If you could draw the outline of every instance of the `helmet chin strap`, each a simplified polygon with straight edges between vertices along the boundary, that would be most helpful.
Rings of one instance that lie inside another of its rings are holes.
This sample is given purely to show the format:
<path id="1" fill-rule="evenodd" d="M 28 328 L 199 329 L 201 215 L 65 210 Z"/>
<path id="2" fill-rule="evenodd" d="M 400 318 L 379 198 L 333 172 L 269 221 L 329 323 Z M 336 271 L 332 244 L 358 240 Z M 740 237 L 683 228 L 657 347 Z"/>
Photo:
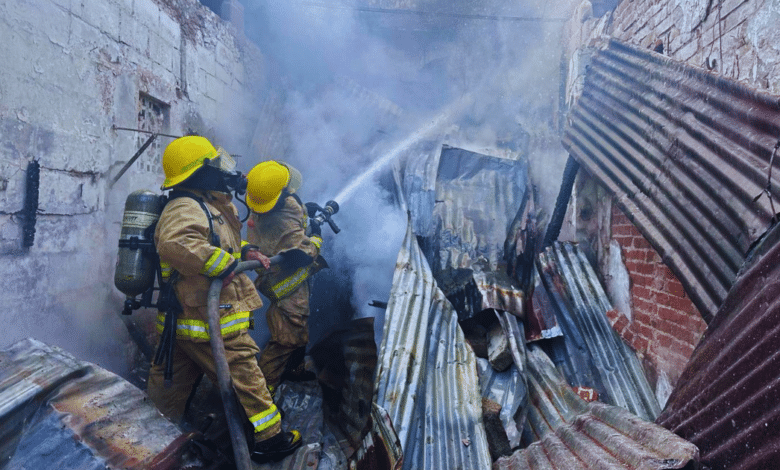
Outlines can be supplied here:
<path id="1" fill-rule="evenodd" d="M 247 210 L 246 216 L 241 219 L 241 222 L 244 223 L 249 217 L 251 213 L 251 211 L 244 199 L 242 199 L 239 195 L 239 194 L 238 190 L 234 191 L 234 198 L 242 203 L 242 204 Z"/>

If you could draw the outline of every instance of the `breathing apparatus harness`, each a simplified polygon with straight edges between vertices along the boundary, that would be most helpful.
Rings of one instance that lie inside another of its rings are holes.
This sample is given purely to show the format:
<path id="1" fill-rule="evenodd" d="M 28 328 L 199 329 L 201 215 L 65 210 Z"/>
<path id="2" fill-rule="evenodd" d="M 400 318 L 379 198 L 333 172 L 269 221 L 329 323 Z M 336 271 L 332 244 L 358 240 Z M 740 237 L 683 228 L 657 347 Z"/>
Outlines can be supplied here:
<path id="1" fill-rule="evenodd" d="M 221 240 L 214 230 L 212 215 L 201 196 L 177 187 L 172 189 L 169 195 L 158 195 L 146 190 L 136 191 L 127 196 L 119 244 L 119 251 L 115 274 L 115 286 L 127 295 L 122 314 L 129 315 L 135 310 L 145 307 L 153 307 L 165 315 L 163 329 L 153 361 L 156 366 L 165 363 L 164 381 L 166 388 L 172 384 L 172 359 L 174 351 L 178 316 L 183 310 L 174 289 L 179 274 L 175 269 L 167 279 L 163 278 L 162 269 L 154 241 L 154 235 L 159 218 L 166 204 L 176 198 L 189 197 L 197 201 L 207 216 L 209 228 L 209 243 L 216 247 L 221 247 Z M 243 201 L 238 196 L 246 190 L 246 179 L 240 172 L 222 170 L 208 162 L 181 185 L 186 188 L 195 188 L 206 191 L 233 192 L 236 199 Z M 158 291 L 157 302 L 153 303 L 154 291 Z"/>

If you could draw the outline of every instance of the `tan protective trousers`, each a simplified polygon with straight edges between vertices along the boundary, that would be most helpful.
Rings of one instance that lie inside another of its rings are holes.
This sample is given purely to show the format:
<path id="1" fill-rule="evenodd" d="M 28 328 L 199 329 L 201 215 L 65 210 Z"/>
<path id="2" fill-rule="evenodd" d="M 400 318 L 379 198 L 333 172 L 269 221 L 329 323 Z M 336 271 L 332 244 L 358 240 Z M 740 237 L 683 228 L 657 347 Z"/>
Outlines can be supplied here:
<path id="1" fill-rule="evenodd" d="M 148 395 L 160 411 L 171 420 L 178 423 L 184 415 L 186 403 L 201 373 L 205 373 L 212 383 L 218 384 L 210 342 L 197 342 L 177 339 L 174 351 L 172 385 L 168 390 L 164 386 L 164 364 L 151 366 L 148 383 Z M 262 372 L 257 363 L 256 355 L 260 350 L 246 331 L 232 338 L 224 338 L 225 352 L 232 381 L 238 398 L 248 417 L 252 417 L 275 408 Z M 255 428 L 255 440 L 262 440 L 273 436 L 281 431 L 281 424 L 277 418 L 276 422 L 259 430 Z"/>
<path id="2" fill-rule="evenodd" d="M 309 294 L 308 282 L 304 282 L 288 296 L 280 300 L 272 302 L 266 313 L 267 322 L 271 338 L 264 348 L 258 361 L 268 385 L 272 387 L 278 386 L 288 360 L 296 349 L 306 346 L 308 342 Z"/>

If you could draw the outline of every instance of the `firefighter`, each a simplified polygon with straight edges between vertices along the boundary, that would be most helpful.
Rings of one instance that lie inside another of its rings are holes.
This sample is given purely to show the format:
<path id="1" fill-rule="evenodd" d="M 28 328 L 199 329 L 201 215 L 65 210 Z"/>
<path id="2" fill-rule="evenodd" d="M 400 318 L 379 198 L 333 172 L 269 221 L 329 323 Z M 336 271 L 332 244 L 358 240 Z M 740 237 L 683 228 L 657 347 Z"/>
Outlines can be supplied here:
<path id="1" fill-rule="evenodd" d="M 309 224 L 304 205 L 296 193 L 301 184 L 301 174 L 290 165 L 276 161 L 265 161 L 255 166 L 247 175 L 247 193 L 246 202 L 252 211 L 247 233 L 248 242 L 270 257 L 289 249 L 301 249 L 314 259 L 313 263 L 296 270 L 272 269 L 258 273 L 255 283 L 259 290 L 272 301 L 266 313 L 267 322 L 271 337 L 258 360 L 272 394 L 283 380 L 297 381 L 314 379 L 315 375 L 304 368 L 304 356 L 308 338 L 309 298 L 310 290 L 308 280 L 317 271 L 327 266 L 320 254 L 322 242 L 321 231 L 317 224 Z"/>
<path id="2" fill-rule="evenodd" d="M 204 372 L 213 383 L 217 383 L 214 360 L 209 340 L 208 320 L 207 295 L 212 279 L 223 279 L 223 286 L 219 300 L 221 332 L 231 377 L 238 398 L 254 431 L 254 444 L 250 451 L 251 458 L 259 462 L 282 459 L 302 444 L 299 431 L 282 431 L 281 416 L 268 391 L 263 374 L 256 361 L 259 349 L 248 333 L 252 311 L 261 307 L 262 301 L 249 277 L 242 273 L 235 275 L 233 271 L 240 260 L 258 260 L 267 268 L 270 260 L 259 251 L 248 248 L 240 236 L 241 223 L 230 194 L 229 177 L 238 174 L 225 171 L 226 160 L 233 160 L 222 150 L 217 150 L 205 137 L 187 136 L 175 140 L 166 147 L 162 160 L 165 177 L 162 190 L 172 190 L 158 222 L 154 237 L 164 277 L 173 288 L 178 305 L 169 307 L 171 312 L 178 310 L 175 326 L 175 344 L 170 357 L 172 373 L 169 382 L 164 379 L 164 364 L 152 364 L 147 390 L 151 399 L 166 416 L 177 421 L 182 418 L 188 398 Z M 162 331 L 166 315 L 158 316 L 158 331 Z"/>

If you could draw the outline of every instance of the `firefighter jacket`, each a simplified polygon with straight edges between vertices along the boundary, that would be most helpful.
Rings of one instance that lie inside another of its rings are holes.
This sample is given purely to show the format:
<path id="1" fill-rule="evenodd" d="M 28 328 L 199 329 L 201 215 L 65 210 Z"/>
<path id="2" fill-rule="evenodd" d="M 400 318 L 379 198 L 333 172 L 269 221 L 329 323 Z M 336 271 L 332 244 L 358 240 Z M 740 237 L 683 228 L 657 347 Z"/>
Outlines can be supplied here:
<path id="1" fill-rule="evenodd" d="M 290 249 L 299 249 L 314 258 L 314 262 L 307 266 L 292 270 L 279 266 L 273 266 L 267 271 L 259 272 L 255 282 L 259 290 L 273 301 L 286 297 L 311 276 L 328 265 L 319 254 L 322 241 L 320 236 L 307 236 L 305 232 L 308 220 L 304 206 L 296 194 L 287 194 L 271 211 L 262 214 L 253 212 L 247 233 L 248 243 L 257 246 L 260 252 L 269 257 Z"/>
<path id="2" fill-rule="evenodd" d="M 188 191 L 201 199 L 210 214 L 213 232 L 218 238 L 218 247 L 213 243 L 208 216 L 198 201 L 191 197 L 176 197 L 167 203 L 159 219 L 155 234 L 155 242 L 162 266 L 164 279 L 171 279 L 182 310 L 177 316 L 177 338 L 201 342 L 209 341 L 207 297 L 212 279 L 227 277 L 240 260 L 241 248 L 245 244 L 240 237 L 241 224 L 235 207 L 231 202 L 232 197 L 228 194 L 217 192 Z M 252 311 L 262 306 L 262 301 L 249 277 L 242 273 L 235 276 L 230 284 L 222 289 L 219 302 L 221 332 L 224 337 L 232 337 L 249 328 Z M 158 320 L 158 331 L 162 331 L 164 315 L 159 315 Z"/>

